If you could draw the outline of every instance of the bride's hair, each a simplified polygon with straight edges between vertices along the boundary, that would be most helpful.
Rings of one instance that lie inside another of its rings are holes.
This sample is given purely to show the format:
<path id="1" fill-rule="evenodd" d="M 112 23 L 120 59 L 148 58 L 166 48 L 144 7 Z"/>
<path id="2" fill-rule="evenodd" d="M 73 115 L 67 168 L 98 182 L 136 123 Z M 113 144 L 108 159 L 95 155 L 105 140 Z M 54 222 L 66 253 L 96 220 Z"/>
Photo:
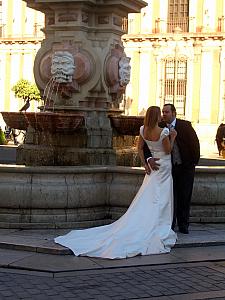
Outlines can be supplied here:
<path id="1" fill-rule="evenodd" d="M 156 106 L 150 106 L 147 110 L 144 121 L 144 126 L 148 126 L 148 127 L 152 128 L 156 126 L 157 123 L 158 125 L 159 117 L 161 116 L 161 112 L 160 107 Z"/>

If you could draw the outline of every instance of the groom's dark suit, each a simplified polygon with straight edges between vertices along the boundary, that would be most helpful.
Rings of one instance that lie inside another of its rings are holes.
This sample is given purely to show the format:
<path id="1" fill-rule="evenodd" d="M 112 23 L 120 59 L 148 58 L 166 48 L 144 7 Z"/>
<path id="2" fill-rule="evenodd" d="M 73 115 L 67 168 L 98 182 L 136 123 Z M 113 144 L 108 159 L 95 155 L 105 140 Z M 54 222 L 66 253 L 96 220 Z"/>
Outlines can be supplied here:
<path id="1" fill-rule="evenodd" d="M 172 227 L 174 227 L 177 221 L 180 231 L 188 231 L 189 219 L 190 205 L 192 193 L 194 178 L 195 167 L 198 163 L 200 156 L 200 148 L 199 141 L 197 135 L 189 121 L 182 120 L 180 119 L 176 119 L 175 129 L 177 132 L 176 142 L 179 150 L 180 156 L 182 163 L 180 164 L 174 164 L 172 158 L 172 171 L 174 190 L 174 218 Z M 146 160 L 152 154 L 145 143 L 144 148 L 144 155 Z M 166 123 L 161 123 L 159 127 L 166 127 Z"/>

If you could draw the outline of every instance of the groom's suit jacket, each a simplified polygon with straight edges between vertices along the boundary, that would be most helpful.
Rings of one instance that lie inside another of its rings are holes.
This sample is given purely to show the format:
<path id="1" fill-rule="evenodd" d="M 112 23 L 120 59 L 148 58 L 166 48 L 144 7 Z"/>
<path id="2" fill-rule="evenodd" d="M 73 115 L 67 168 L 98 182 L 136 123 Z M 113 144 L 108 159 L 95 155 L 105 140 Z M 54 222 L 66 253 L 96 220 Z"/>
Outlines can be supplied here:
<path id="1" fill-rule="evenodd" d="M 199 140 L 196 133 L 191 124 L 191 122 L 184 120 L 180 119 L 176 119 L 175 131 L 176 130 L 177 131 L 177 135 L 176 140 L 179 150 L 182 162 L 183 165 L 190 166 L 197 165 L 200 157 L 200 147 Z M 146 159 L 151 156 L 151 153 L 146 143 L 144 145 L 144 153 L 145 159 Z M 162 122 L 158 125 L 161 127 L 166 127 L 166 123 Z"/>

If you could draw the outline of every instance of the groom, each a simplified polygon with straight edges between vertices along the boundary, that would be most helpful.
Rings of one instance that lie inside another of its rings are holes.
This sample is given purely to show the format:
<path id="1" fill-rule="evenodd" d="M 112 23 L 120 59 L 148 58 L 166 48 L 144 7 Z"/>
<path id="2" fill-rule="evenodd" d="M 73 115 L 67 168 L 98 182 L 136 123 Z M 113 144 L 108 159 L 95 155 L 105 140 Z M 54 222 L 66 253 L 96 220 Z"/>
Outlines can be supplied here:
<path id="1" fill-rule="evenodd" d="M 174 104 L 165 104 L 162 110 L 163 117 L 163 121 L 159 126 L 165 127 L 167 126 L 170 130 L 174 128 L 177 132 L 177 135 L 171 155 L 172 161 L 172 174 L 173 178 L 174 200 L 174 214 L 172 226 L 173 230 L 177 222 L 177 224 L 180 232 L 184 234 L 188 234 L 190 207 L 192 193 L 194 180 L 195 167 L 198 163 L 200 156 L 200 147 L 197 135 L 190 122 L 176 118 L 176 110 Z M 145 158 L 148 162 L 153 170 L 158 170 L 159 165 L 155 159 L 151 157 L 151 152 L 145 143 L 144 150 Z"/>

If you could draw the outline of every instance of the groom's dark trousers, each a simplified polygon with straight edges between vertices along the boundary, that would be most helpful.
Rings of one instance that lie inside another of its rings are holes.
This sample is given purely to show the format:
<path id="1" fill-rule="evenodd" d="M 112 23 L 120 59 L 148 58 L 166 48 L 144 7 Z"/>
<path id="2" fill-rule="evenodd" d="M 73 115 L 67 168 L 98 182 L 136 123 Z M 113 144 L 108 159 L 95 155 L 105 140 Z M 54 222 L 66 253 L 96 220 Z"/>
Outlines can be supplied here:
<path id="1" fill-rule="evenodd" d="M 188 229 L 189 224 L 190 206 L 193 187 L 195 170 L 195 167 L 198 163 L 200 156 L 200 148 L 199 141 L 197 135 L 189 121 L 182 120 L 180 119 L 176 119 L 176 123 L 175 130 L 177 131 L 177 135 L 176 140 L 180 155 L 182 163 L 180 164 L 174 164 L 172 159 L 172 174 L 173 178 L 174 200 L 174 214 L 172 228 L 174 228 L 176 223 L 180 229 Z M 151 157 L 151 153 L 147 145 L 148 144 L 144 144 L 144 153 L 145 159 Z M 165 127 L 165 123 L 161 123 L 160 126 Z"/>

